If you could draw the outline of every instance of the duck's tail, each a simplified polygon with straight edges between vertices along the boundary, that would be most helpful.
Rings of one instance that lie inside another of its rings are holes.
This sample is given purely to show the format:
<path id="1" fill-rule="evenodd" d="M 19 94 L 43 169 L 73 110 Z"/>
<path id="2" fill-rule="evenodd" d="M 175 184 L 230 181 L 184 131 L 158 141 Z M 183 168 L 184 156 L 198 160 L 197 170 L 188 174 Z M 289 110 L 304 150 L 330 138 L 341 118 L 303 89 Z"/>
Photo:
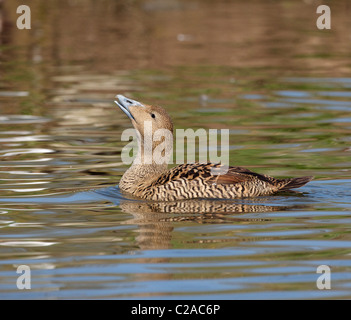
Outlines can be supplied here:
<path id="1" fill-rule="evenodd" d="M 298 188 L 303 186 L 309 182 L 315 177 L 312 176 L 306 176 L 302 177 L 295 178 L 289 179 L 285 179 L 281 181 L 284 182 L 285 182 L 279 190 L 280 191 L 286 191 L 292 189 Z"/>

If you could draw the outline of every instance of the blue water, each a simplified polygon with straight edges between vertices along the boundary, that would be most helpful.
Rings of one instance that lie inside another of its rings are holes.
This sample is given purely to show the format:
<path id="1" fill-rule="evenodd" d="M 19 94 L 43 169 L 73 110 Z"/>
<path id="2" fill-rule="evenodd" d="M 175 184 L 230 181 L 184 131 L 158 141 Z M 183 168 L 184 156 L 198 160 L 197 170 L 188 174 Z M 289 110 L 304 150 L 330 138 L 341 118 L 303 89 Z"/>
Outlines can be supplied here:
<path id="1" fill-rule="evenodd" d="M 102 188 L 97 190 L 57 196 L 21 198 L 1 198 L 2 216 L 7 218 L 2 223 L 1 244 L 2 248 L 0 298 L 27 298 L 36 299 L 59 298 L 65 299 L 80 298 L 125 298 L 246 299 L 344 298 L 348 297 L 351 284 L 349 250 L 350 200 L 351 180 L 335 180 L 331 181 L 316 181 L 303 188 L 303 192 L 251 199 L 224 201 L 215 201 L 218 212 L 210 201 L 190 202 L 187 212 L 183 213 L 184 202 L 153 206 L 142 201 L 128 200 L 120 194 L 117 187 Z M 17 275 L 14 270 L 22 263 L 32 267 L 32 289 L 27 291 L 18 291 L 15 286 Z M 324 263 L 332 268 L 332 290 L 317 290 L 316 285 L 317 277 L 316 268 Z M 208 202 L 212 211 L 209 216 L 203 203 Z M 28 209 L 17 212 L 15 204 Z M 297 290 L 287 290 L 293 283 Z M 235 208 L 246 211 L 238 214 Z M 31 217 L 18 222 L 25 218 L 24 212 Z"/>

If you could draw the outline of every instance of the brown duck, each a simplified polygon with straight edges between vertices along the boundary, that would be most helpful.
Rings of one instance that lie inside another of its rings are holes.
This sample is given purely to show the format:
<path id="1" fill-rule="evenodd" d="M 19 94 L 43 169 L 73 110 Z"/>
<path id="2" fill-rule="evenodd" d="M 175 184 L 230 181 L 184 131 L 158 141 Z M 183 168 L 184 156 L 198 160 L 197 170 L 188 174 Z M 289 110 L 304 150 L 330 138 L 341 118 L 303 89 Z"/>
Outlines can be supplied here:
<path id="1" fill-rule="evenodd" d="M 314 177 L 308 176 L 295 178 L 279 179 L 256 173 L 242 167 L 228 167 L 224 174 L 213 174 L 214 170 L 224 168 L 223 164 L 207 163 L 192 163 L 179 165 L 169 170 L 167 162 L 160 163 L 159 159 L 155 158 L 153 152 L 164 140 L 152 141 L 150 147 L 144 142 L 145 134 L 153 134 L 159 129 L 166 129 L 173 134 L 173 125 L 171 119 L 164 109 L 158 106 L 149 106 L 117 94 L 115 102 L 130 119 L 138 134 L 138 153 L 131 167 L 125 172 L 120 181 L 119 186 L 121 191 L 142 199 L 169 201 L 198 198 L 219 199 L 228 199 L 271 195 L 277 192 L 301 187 L 310 181 Z M 152 132 L 144 131 L 146 122 L 152 125 L 148 127 Z M 173 147 L 173 141 L 169 141 L 165 149 Z"/>

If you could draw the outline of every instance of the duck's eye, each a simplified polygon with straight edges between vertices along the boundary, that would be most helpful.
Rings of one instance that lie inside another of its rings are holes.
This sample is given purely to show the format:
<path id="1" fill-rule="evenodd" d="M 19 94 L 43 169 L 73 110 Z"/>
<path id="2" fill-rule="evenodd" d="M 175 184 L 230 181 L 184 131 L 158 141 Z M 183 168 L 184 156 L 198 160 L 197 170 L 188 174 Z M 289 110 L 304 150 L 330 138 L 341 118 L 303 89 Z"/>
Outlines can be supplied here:
<path id="1" fill-rule="evenodd" d="M 154 113 L 151 113 L 151 117 L 153 118 L 157 118 L 156 117 Z"/>

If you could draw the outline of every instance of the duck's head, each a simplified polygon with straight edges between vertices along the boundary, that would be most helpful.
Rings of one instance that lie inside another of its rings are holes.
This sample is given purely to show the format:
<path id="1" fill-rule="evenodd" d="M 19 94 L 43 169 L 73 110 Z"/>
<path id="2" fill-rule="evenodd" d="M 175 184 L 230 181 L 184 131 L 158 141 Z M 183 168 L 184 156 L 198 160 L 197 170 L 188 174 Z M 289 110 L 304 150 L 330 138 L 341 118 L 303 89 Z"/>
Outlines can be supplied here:
<path id="1" fill-rule="evenodd" d="M 128 98 L 122 95 L 117 95 L 115 102 L 119 107 L 129 118 L 131 120 L 134 127 L 143 137 L 145 130 L 146 124 L 151 125 L 153 134 L 160 129 L 164 129 L 168 130 L 173 134 L 173 124 L 171 118 L 163 108 L 158 106 L 150 106 Z"/>
<path id="2" fill-rule="evenodd" d="M 127 98 L 122 95 L 117 95 L 115 102 L 124 113 L 128 116 L 137 132 L 137 134 L 139 145 L 138 154 L 134 162 L 135 163 L 152 164 L 167 164 L 171 156 L 173 145 L 173 124 L 171 119 L 167 113 L 162 107 L 146 105 L 134 100 Z"/>

